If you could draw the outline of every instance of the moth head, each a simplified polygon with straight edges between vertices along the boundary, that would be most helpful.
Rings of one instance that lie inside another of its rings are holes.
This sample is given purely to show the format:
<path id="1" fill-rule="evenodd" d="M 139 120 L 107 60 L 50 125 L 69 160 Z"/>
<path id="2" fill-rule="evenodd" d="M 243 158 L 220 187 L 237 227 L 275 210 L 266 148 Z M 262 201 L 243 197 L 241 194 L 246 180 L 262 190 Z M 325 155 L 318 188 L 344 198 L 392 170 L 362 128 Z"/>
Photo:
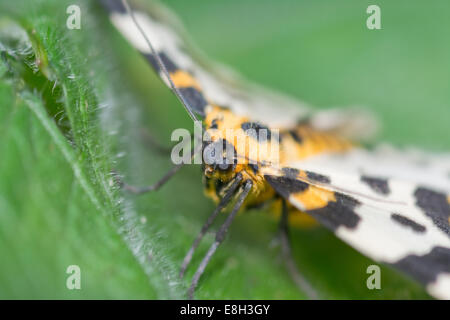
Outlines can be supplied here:
<path id="1" fill-rule="evenodd" d="M 203 156 L 204 172 L 205 176 L 212 178 L 218 178 L 222 180 L 228 180 L 232 178 L 235 173 L 237 162 L 237 155 L 236 150 L 232 144 L 225 139 L 219 138 L 214 141 L 210 142 L 205 142 L 203 146 Z"/>

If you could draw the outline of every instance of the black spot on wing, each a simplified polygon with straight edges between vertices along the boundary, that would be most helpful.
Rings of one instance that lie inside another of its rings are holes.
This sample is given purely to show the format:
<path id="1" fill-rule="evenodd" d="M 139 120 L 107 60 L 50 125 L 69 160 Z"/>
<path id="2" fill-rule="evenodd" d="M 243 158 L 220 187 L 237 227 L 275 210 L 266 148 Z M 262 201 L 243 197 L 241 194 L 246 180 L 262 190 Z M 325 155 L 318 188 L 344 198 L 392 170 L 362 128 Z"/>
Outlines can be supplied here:
<path id="1" fill-rule="evenodd" d="M 402 259 L 392 265 L 407 273 L 422 283 L 427 284 L 434 282 L 440 273 L 450 273 L 450 248 L 447 248 L 438 246 L 433 248 L 430 252 L 424 255 L 414 255 L 416 254 L 409 255 Z"/>
<path id="2" fill-rule="evenodd" d="M 361 176 L 361 181 L 365 183 L 374 191 L 379 194 L 381 194 L 386 195 L 390 193 L 390 190 L 387 179 L 377 178 L 378 177 Z"/>
<path id="3" fill-rule="evenodd" d="M 310 186 L 306 183 L 290 177 L 286 176 L 277 176 L 265 175 L 265 177 L 268 182 L 274 189 L 278 193 L 287 199 L 291 193 L 303 192 Z"/>
<path id="4" fill-rule="evenodd" d="M 392 214 L 391 215 L 391 219 L 396 222 L 404 226 L 406 226 L 410 228 L 416 232 L 421 233 L 425 232 L 426 231 L 426 227 L 404 216 L 399 214 L 394 213 Z"/>
<path id="5" fill-rule="evenodd" d="M 107 10 L 111 12 L 123 14 L 127 13 L 126 9 L 123 4 L 122 1 L 118 0 L 100 0 L 100 2 Z"/>
<path id="6" fill-rule="evenodd" d="M 350 229 L 356 228 L 361 218 L 355 213 L 355 208 L 360 205 L 359 201 L 349 196 L 335 192 L 336 201 L 330 201 L 324 208 L 305 211 L 315 218 L 326 227 L 334 231 L 340 226 L 344 226 Z M 276 176 L 264 175 L 269 184 L 273 187 L 275 191 L 286 199 L 289 199 L 289 195 L 295 193 L 302 192 L 308 189 L 309 185 L 302 181 L 296 179 L 299 173 L 298 169 L 292 168 L 283 168 L 284 176 Z"/>
<path id="7" fill-rule="evenodd" d="M 447 195 L 444 193 L 435 191 L 422 187 L 418 187 L 415 192 L 414 195 L 416 199 L 416 203 L 425 213 L 429 217 L 430 217 L 435 225 L 449 235 L 450 235 L 450 227 L 449 223 L 450 213 L 450 205 L 447 199 Z"/>
<path id="8" fill-rule="evenodd" d="M 299 174 L 299 170 L 295 168 L 285 167 L 281 169 L 283 170 L 282 171 L 286 177 L 293 179 L 297 179 L 297 178 Z"/>
<path id="9" fill-rule="evenodd" d="M 179 69 L 175 63 L 163 52 L 161 52 L 158 54 L 163 64 L 166 68 L 169 73 L 172 73 L 178 71 Z M 152 65 L 156 72 L 160 73 L 161 69 L 159 64 L 156 58 L 153 54 L 149 53 L 143 53 L 143 55 L 151 65 Z"/>
<path id="10" fill-rule="evenodd" d="M 186 101 L 189 107 L 191 107 L 194 112 L 202 116 L 205 116 L 205 110 L 204 110 L 207 105 L 208 104 L 203 95 L 200 91 L 193 87 L 186 87 L 184 88 L 178 88 L 178 90 L 183 97 Z"/>
<path id="11" fill-rule="evenodd" d="M 271 132 L 269 128 L 259 123 L 255 122 L 245 122 L 241 124 L 241 126 L 242 130 L 248 135 L 254 138 L 259 142 L 263 142 L 271 139 Z"/>
<path id="12" fill-rule="evenodd" d="M 308 171 L 306 171 L 307 177 L 311 180 L 315 182 L 326 183 L 328 183 L 327 184 L 331 182 L 331 179 L 328 177 L 323 175 Z"/>
<path id="13" fill-rule="evenodd" d="M 322 208 L 307 211 L 308 215 L 309 214 L 326 227 L 334 231 L 341 226 L 343 226 L 349 229 L 353 229 L 357 227 L 358 224 L 361 219 L 355 211 L 355 209 L 360 205 L 359 201 L 349 196 L 335 192 L 336 202 L 332 201 L 329 202 L 328 205 Z"/>
<path id="14" fill-rule="evenodd" d="M 303 139 L 296 130 L 292 130 L 288 131 L 288 132 L 294 140 L 295 141 L 300 144 L 303 142 Z"/>
<path id="15" fill-rule="evenodd" d="M 207 102 L 202 93 L 197 89 L 193 87 L 186 87 L 182 88 L 177 88 L 178 92 L 182 95 L 187 104 L 192 110 L 194 112 L 201 116 L 205 116 L 205 112 L 204 110 L 207 104 Z M 166 68 L 169 73 L 173 73 L 179 70 L 176 64 L 163 52 L 158 54 L 162 62 Z M 144 56 L 150 63 L 152 65 L 156 72 L 160 73 L 161 70 L 158 62 L 153 54 L 148 54 L 144 54 Z"/>

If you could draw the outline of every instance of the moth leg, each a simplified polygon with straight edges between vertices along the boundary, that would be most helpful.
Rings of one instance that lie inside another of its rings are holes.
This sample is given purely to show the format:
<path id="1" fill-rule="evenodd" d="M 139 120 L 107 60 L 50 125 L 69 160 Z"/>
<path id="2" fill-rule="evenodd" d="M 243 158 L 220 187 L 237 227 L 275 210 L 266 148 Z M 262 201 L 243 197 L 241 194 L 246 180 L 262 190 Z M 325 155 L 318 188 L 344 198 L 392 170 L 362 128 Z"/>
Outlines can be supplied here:
<path id="1" fill-rule="evenodd" d="M 240 190 L 238 198 L 231 212 L 216 234 L 216 237 L 214 242 L 210 247 L 208 251 L 201 262 L 194 275 L 190 286 L 188 290 L 188 299 L 193 299 L 194 292 L 199 280 L 211 258 L 220 244 L 222 243 L 229 228 L 234 218 L 239 210 L 242 206 L 245 200 L 251 189 L 253 184 L 251 180 L 247 180 L 244 185 Z"/>
<path id="2" fill-rule="evenodd" d="M 162 178 L 155 183 L 151 185 L 142 187 L 133 186 L 126 183 L 115 173 L 115 178 L 119 186 L 124 189 L 132 193 L 137 194 L 141 194 L 157 190 L 163 186 L 170 178 L 178 172 L 185 163 L 181 163 L 173 166 Z M 201 145 L 196 148 L 192 147 L 191 150 L 191 161 L 195 156 L 201 149 Z"/>
<path id="3" fill-rule="evenodd" d="M 148 129 L 144 128 L 143 127 L 140 131 L 140 135 L 144 142 L 147 146 L 153 149 L 155 149 L 162 154 L 166 155 L 170 155 L 172 148 L 173 147 L 167 147 L 169 146 L 163 144 L 156 139 L 153 134 L 150 133 Z"/>
<path id="4" fill-rule="evenodd" d="M 227 189 L 225 194 L 213 212 L 208 218 L 204 225 L 202 227 L 200 232 L 197 236 L 189 250 L 184 258 L 180 270 L 179 275 L 182 279 L 186 270 L 192 259 L 194 253 L 200 242 L 218 215 L 230 202 L 237 188 L 242 180 L 242 175 L 238 174 L 234 180 L 233 180 L 231 185 Z"/>
<path id="5" fill-rule="evenodd" d="M 292 278 L 301 291 L 305 292 L 310 299 L 319 299 L 316 291 L 299 271 L 292 254 L 292 250 L 291 245 L 289 238 L 288 214 L 288 210 L 286 200 L 282 199 L 282 212 L 280 222 L 280 239 L 282 252 L 286 266 Z"/>
<path id="6" fill-rule="evenodd" d="M 174 175 L 179 171 L 184 164 L 184 163 L 173 166 L 160 180 L 159 180 L 155 183 L 151 185 L 142 187 L 138 187 L 136 186 L 130 185 L 124 182 L 116 175 L 116 180 L 121 188 L 135 194 L 142 194 L 144 193 L 158 190 L 161 187 Z"/>
<path id="7" fill-rule="evenodd" d="M 146 128 L 142 128 L 140 131 L 140 135 L 143 140 L 144 143 L 150 148 L 155 149 L 162 154 L 166 155 L 170 155 L 174 145 L 170 146 L 168 146 L 159 142 L 157 138 Z M 192 133 L 190 134 L 191 138 L 190 140 L 191 146 L 194 142 L 194 138 L 195 139 L 194 135 Z"/>

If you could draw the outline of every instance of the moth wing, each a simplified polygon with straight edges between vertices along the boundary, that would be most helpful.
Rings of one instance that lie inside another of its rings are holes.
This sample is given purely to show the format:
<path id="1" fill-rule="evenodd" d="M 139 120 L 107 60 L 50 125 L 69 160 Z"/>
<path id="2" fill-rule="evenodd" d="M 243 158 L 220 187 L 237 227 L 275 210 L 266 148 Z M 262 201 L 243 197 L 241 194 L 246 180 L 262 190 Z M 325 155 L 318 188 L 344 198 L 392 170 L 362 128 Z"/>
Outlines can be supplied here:
<path id="1" fill-rule="evenodd" d="M 394 196 L 393 194 L 388 192 L 384 195 L 382 192 L 376 193 L 376 189 L 370 188 L 370 183 L 363 180 L 370 180 L 371 177 L 383 180 L 388 184 L 398 181 L 408 183 L 412 186 L 416 185 L 427 186 L 434 189 L 450 192 L 450 154 L 435 153 L 427 152 L 414 148 L 409 148 L 399 149 L 387 144 L 380 144 L 370 149 L 354 148 L 348 151 L 340 153 L 325 153 L 296 162 L 288 163 L 286 165 L 315 172 L 320 172 L 324 175 L 334 176 L 333 183 L 336 187 L 345 188 L 352 185 L 363 189 L 366 193 L 370 192 L 390 198 Z"/>
<path id="2" fill-rule="evenodd" d="M 311 122 L 312 126 L 329 130 L 340 130 L 344 134 L 349 133 L 356 139 L 365 138 L 375 132 L 376 122 L 373 117 L 366 112 L 337 110 L 313 112 L 311 108 L 305 104 L 285 95 L 280 94 L 246 81 L 234 71 L 220 64 L 212 62 L 187 41 L 188 37 L 178 21 L 161 5 L 153 4 L 145 9 L 132 9 L 135 18 L 145 35 L 151 43 L 172 77 L 174 84 L 182 98 L 187 104 L 188 111 L 204 117 L 209 105 L 216 105 L 229 108 L 235 113 L 263 123 L 272 128 L 287 129 L 296 126 L 301 120 Z M 145 38 L 120 0 L 102 0 L 103 5 L 110 11 L 110 20 L 132 45 L 140 51 L 152 65 L 164 81 L 170 87 L 168 80 L 154 56 Z M 353 117 L 347 117 L 350 112 Z"/>
<path id="3" fill-rule="evenodd" d="M 450 299 L 450 188 L 448 176 L 449 156 L 429 156 L 416 152 L 409 154 L 384 149 L 371 152 L 359 150 L 346 154 L 314 157 L 307 161 L 298 162 L 280 170 L 266 170 L 266 178 L 275 190 L 300 210 L 309 214 L 326 227 L 331 230 L 341 239 L 365 255 L 377 261 L 391 265 L 405 272 L 426 286 L 429 293 L 438 298 Z"/>

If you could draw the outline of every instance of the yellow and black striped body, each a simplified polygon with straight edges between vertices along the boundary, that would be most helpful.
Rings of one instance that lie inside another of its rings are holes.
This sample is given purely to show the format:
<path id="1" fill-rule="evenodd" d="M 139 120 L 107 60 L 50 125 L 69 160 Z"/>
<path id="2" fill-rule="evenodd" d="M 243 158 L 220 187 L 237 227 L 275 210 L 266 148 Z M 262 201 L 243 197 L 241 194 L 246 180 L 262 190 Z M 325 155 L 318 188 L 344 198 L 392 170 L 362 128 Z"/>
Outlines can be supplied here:
<path id="1" fill-rule="evenodd" d="M 289 167 L 289 163 L 325 153 L 334 153 L 345 152 L 353 147 L 352 143 L 329 132 L 318 131 L 312 128 L 307 124 L 300 124 L 291 130 L 279 130 L 279 151 L 276 155 L 279 159 L 273 159 L 274 155 L 269 146 L 268 152 L 260 154 L 255 164 L 251 164 L 252 157 L 248 150 L 258 150 L 262 145 L 270 143 L 270 133 L 267 139 L 260 140 L 256 137 L 246 135 L 245 129 L 249 127 L 270 129 L 258 123 L 251 122 L 246 118 L 235 114 L 227 109 L 216 107 L 209 107 L 206 112 L 205 127 L 210 136 L 212 141 L 222 139 L 233 145 L 241 161 L 231 170 L 224 172 L 214 169 L 208 165 L 204 165 L 205 194 L 216 202 L 223 196 L 223 187 L 239 173 L 243 176 L 243 180 L 251 179 L 254 186 L 244 205 L 245 208 L 257 207 L 266 204 L 273 206 L 270 211 L 278 215 L 281 211 L 281 198 L 267 180 L 267 175 L 274 171 L 273 167 L 284 168 Z M 334 193 L 311 185 L 305 189 L 291 194 L 304 204 L 306 210 L 311 210 L 323 208 L 331 201 L 336 201 Z M 314 224 L 313 218 L 301 212 L 289 203 L 289 218 L 292 225 L 302 226 Z M 320 181 L 324 177 L 309 176 L 309 172 L 292 169 L 282 173 L 294 181 L 302 178 Z M 232 130 L 234 134 L 231 139 L 227 136 L 228 130 Z M 239 144 L 238 141 L 246 141 L 246 144 Z M 272 175 L 280 175 L 276 172 Z"/>

